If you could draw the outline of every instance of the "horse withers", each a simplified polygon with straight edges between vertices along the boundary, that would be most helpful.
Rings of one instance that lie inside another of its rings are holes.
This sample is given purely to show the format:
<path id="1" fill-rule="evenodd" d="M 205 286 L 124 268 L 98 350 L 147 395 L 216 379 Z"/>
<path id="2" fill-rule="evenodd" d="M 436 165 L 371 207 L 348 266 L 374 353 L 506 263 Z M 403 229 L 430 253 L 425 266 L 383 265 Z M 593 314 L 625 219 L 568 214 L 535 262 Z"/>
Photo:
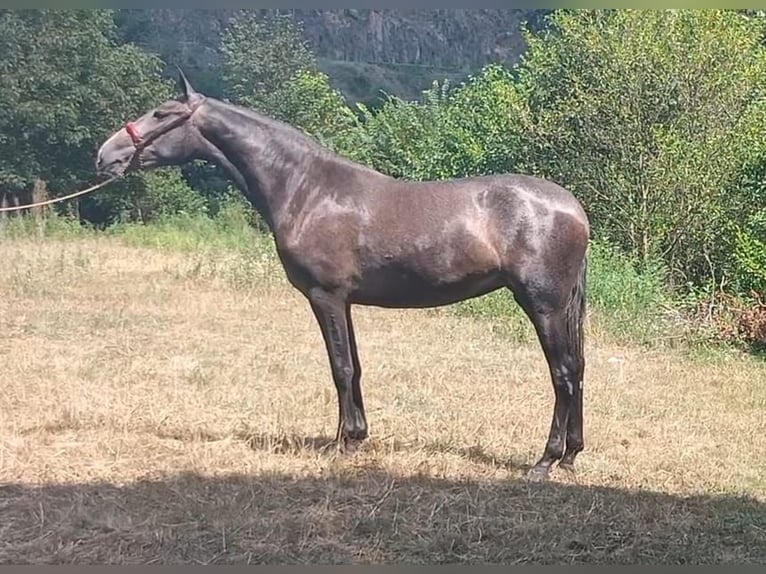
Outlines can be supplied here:
<path id="1" fill-rule="evenodd" d="M 530 479 L 546 479 L 553 463 L 572 470 L 576 455 L 583 450 L 583 384 L 584 370 L 583 331 L 589 222 L 582 206 L 569 191 L 552 182 L 518 173 L 424 182 L 398 180 L 337 155 L 293 127 L 259 113 L 197 93 L 179 69 L 182 96 L 165 102 L 115 132 L 99 149 L 95 166 L 100 174 L 118 176 L 133 170 L 179 165 L 199 158 L 223 167 L 268 224 L 289 283 L 306 297 L 321 330 L 338 398 L 339 421 L 336 439 L 341 448 L 352 448 L 369 435 L 361 387 L 361 370 L 351 313 L 352 304 L 396 308 L 423 308 L 447 305 L 507 287 L 533 324 L 548 365 L 556 398 L 550 430 L 543 454 L 527 474 Z"/>

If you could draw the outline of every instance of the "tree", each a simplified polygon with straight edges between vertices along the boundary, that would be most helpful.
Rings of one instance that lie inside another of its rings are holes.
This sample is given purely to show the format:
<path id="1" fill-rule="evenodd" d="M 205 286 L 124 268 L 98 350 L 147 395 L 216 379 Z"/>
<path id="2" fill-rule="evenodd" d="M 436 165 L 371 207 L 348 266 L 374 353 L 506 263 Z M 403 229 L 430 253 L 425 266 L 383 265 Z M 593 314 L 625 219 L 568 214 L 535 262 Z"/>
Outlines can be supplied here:
<path id="1" fill-rule="evenodd" d="M 275 104 L 273 96 L 275 91 L 285 86 L 301 70 L 316 71 L 315 58 L 303 39 L 301 26 L 288 15 L 280 14 L 261 15 L 255 10 L 240 10 L 230 21 L 222 35 L 221 52 L 223 59 L 223 78 L 225 94 L 233 101 L 248 107 L 258 108 L 265 113 L 271 113 Z"/>
<path id="2" fill-rule="evenodd" d="M 328 76 L 317 69 L 314 57 L 302 37 L 302 27 L 289 15 L 274 13 L 265 16 L 257 11 L 244 10 L 237 13 L 223 34 L 221 49 L 224 63 L 224 82 L 227 93 L 235 102 L 300 128 L 327 146 L 334 147 L 336 138 L 357 124 L 357 118 L 339 91 L 332 87 Z"/>
<path id="3" fill-rule="evenodd" d="M 0 185 L 14 189 L 26 188 L 39 178 L 47 181 L 51 190 L 60 193 L 92 181 L 94 174 L 94 154 L 99 143 L 126 120 L 169 96 L 169 85 L 160 79 L 161 60 L 128 45 L 122 46 L 115 44 L 112 14 L 109 10 L 4 10 L 0 11 L 0 111 Z"/>
<path id="4" fill-rule="evenodd" d="M 348 106 L 341 93 L 331 85 L 328 75 L 317 71 L 299 70 L 293 77 L 286 81 L 284 85 L 275 90 L 267 100 L 267 105 L 272 111 L 273 116 L 305 131 L 327 146 L 333 148 L 342 136 L 358 124 L 358 118 Z"/>
<path id="5" fill-rule="evenodd" d="M 723 261 L 710 259 L 726 230 L 733 206 L 740 204 L 734 185 L 742 166 L 763 154 L 764 96 L 766 69 L 760 22 L 733 11 L 691 10 L 582 10 L 554 12 L 547 31 L 540 34 L 525 33 L 529 48 L 519 68 L 519 87 L 527 109 L 518 118 L 533 145 L 524 168 L 550 177 L 573 188 L 586 205 L 598 234 L 608 236 L 644 260 L 659 256 L 688 278 L 698 279 Z"/>
<path id="6" fill-rule="evenodd" d="M 524 148 L 515 117 L 522 105 L 509 70 L 499 65 L 490 65 L 461 85 L 453 88 L 449 82 L 437 83 L 423 93 L 421 101 L 406 102 L 396 97 L 389 97 L 380 109 L 373 112 L 363 106 L 364 123 L 356 129 L 344 134 L 340 148 L 344 154 L 393 176 L 419 180 L 442 179 L 513 171 Z"/>

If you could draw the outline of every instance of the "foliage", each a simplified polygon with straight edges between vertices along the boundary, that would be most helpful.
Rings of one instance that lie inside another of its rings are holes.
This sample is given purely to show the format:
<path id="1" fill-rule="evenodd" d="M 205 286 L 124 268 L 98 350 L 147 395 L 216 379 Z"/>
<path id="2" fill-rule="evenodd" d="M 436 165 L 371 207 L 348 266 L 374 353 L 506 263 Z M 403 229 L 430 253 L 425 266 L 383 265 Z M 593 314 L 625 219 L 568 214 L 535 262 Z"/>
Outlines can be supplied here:
<path id="1" fill-rule="evenodd" d="M 604 240 L 598 239 L 591 242 L 589 249 L 588 290 L 587 294 L 589 307 L 595 312 L 597 328 L 602 332 L 602 336 L 624 342 L 631 341 L 650 342 L 675 330 L 673 325 L 665 315 L 667 310 L 673 306 L 673 300 L 667 286 L 667 268 L 661 260 L 657 259 L 641 262 L 636 255 L 630 255 Z"/>
<path id="2" fill-rule="evenodd" d="M 254 229 L 251 221 L 252 213 L 243 202 L 234 200 L 226 203 L 215 216 L 190 213 L 179 213 L 168 215 L 149 225 L 134 223 L 122 223 L 111 226 L 107 232 L 111 235 L 119 236 L 131 245 L 183 251 L 219 250 L 223 249 L 236 250 L 249 249 L 256 245 L 264 245 L 270 243 L 270 238 Z"/>
<path id="3" fill-rule="evenodd" d="M 144 172 L 131 174 L 119 181 L 112 183 L 95 194 L 87 196 L 80 202 L 79 216 L 102 227 L 118 222 L 136 221 L 146 223 L 176 214 L 189 213 L 207 214 L 215 200 L 191 186 L 179 167 L 165 167 Z"/>
<path id="4" fill-rule="evenodd" d="M 424 92 L 420 102 L 406 102 L 392 95 L 375 113 L 361 105 L 364 121 L 363 127 L 348 136 L 339 148 L 349 156 L 393 176 L 419 180 L 440 179 L 511 171 L 523 146 L 514 128 L 515 116 L 521 105 L 509 71 L 501 66 L 493 65 L 485 68 L 476 76 L 457 87 L 452 87 L 449 82 L 437 83 Z"/>
<path id="5" fill-rule="evenodd" d="M 135 205 L 138 212 L 138 220 L 145 221 L 166 217 L 171 215 L 190 214 L 204 214 L 206 210 L 206 205 L 203 197 L 188 185 L 178 168 L 165 168 L 160 170 L 154 170 L 145 174 L 144 181 L 146 192 L 138 200 Z"/>
<path id="6" fill-rule="evenodd" d="M 364 120 L 358 129 L 348 133 L 335 145 L 344 155 L 394 177 L 404 177 L 410 179 L 427 179 L 445 176 L 437 164 L 442 155 L 441 144 L 445 138 L 443 108 L 440 104 L 443 93 L 436 89 L 426 93 L 425 103 L 406 102 L 396 97 L 389 97 L 377 112 L 373 113 L 366 106 L 358 105 Z M 458 135 L 450 132 L 451 138 L 457 139 Z"/>
<path id="7" fill-rule="evenodd" d="M 754 291 L 766 295 L 766 210 L 762 210 L 758 213 L 748 218 L 743 225 L 737 228 L 735 236 L 735 246 L 734 255 L 737 266 L 737 285 L 741 292 Z"/>
<path id="8" fill-rule="evenodd" d="M 302 37 L 302 28 L 291 16 L 282 14 L 262 15 L 252 10 L 240 10 L 230 21 L 222 35 L 220 48 L 223 62 L 222 79 L 226 95 L 235 102 L 248 107 L 256 108 L 268 114 L 278 111 L 274 106 L 279 102 L 273 98 L 274 92 L 292 80 L 300 70 L 315 70 L 315 59 Z"/>
<path id="9" fill-rule="evenodd" d="M 751 306 L 743 311 L 738 318 L 737 325 L 737 333 L 741 338 L 743 342 L 749 345 L 755 350 L 766 350 L 766 303 L 761 300 L 755 300 Z"/>
<path id="10" fill-rule="evenodd" d="M 523 103 L 511 72 L 501 65 L 492 65 L 484 68 L 478 76 L 470 78 L 468 82 L 456 90 L 449 101 L 448 113 L 452 123 L 458 127 L 463 136 L 464 143 L 457 158 L 457 174 L 462 175 L 491 174 L 513 171 L 524 156 L 527 143 L 518 127 L 518 117 L 523 111 Z"/>
<path id="11" fill-rule="evenodd" d="M 659 255 L 684 277 L 696 281 L 707 277 L 710 255 L 726 230 L 726 215 L 731 204 L 737 202 L 737 189 L 732 187 L 743 164 L 764 151 L 760 135 L 763 123 L 766 60 L 761 42 L 761 23 L 732 11 L 698 11 L 585 10 L 556 12 L 551 18 L 551 29 L 540 35 L 527 34 L 529 49 L 519 70 L 519 86 L 528 110 L 521 118 L 534 146 L 523 168 L 549 176 L 575 189 L 583 200 L 599 235 L 610 238 L 645 262 Z"/>
<path id="12" fill-rule="evenodd" d="M 300 70 L 265 99 L 266 107 L 272 110 L 273 116 L 305 131 L 329 147 L 333 147 L 335 140 L 343 137 L 344 133 L 357 125 L 357 117 L 348 106 L 340 92 L 332 87 L 328 76 L 320 71 Z"/>
<path id="13" fill-rule="evenodd" d="M 0 185 L 17 190 L 27 187 L 38 177 L 47 181 L 52 192 L 66 192 L 93 179 L 94 151 L 98 144 L 126 119 L 168 96 L 168 85 L 160 79 L 161 60 L 129 45 L 117 45 L 114 39 L 114 24 L 110 10 L 45 10 L 0 10 L 0 113 Z"/>
<path id="14" fill-rule="evenodd" d="M 728 262 L 727 271 L 732 283 L 731 288 L 740 293 L 748 293 L 752 291 L 766 296 L 766 154 L 756 160 L 755 164 L 747 166 L 742 172 L 741 178 L 733 187 L 737 192 L 738 201 L 731 206 L 728 216 L 731 239 L 719 244 L 720 257 Z"/>

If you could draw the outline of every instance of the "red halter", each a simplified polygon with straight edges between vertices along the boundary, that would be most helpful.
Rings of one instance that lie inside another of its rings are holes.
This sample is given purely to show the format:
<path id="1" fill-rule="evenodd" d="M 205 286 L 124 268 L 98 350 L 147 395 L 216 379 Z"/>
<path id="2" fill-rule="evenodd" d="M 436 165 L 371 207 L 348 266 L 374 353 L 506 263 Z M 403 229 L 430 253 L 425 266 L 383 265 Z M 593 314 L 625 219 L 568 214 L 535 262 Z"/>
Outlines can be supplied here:
<path id="1" fill-rule="evenodd" d="M 142 139 L 135 124 L 135 123 L 129 121 L 125 124 L 125 128 L 133 143 L 134 147 L 140 147 L 142 143 Z"/>
<path id="2" fill-rule="evenodd" d="M 190 118 L 193 114 L 202 104 L 207 99 L 203 97 L 198 101 L 185 112 L 174 119 L 174 120 L 163 126 L 159 126 L 154 130 L 142 137 L 135 123 L 130 121 L 127 122 L 124 127 L 130 138 L 137 152 L 139 152 L 148 145 L 156 138 L 170 131 Z"/>

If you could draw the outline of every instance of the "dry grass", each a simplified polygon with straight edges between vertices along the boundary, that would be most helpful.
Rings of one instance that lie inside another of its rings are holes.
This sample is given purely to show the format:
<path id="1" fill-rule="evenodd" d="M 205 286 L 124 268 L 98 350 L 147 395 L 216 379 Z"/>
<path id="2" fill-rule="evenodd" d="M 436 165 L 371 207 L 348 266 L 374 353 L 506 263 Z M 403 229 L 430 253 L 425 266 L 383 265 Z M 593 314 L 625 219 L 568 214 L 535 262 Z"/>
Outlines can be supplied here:
<path id="1" fill-rule="evenodd" d="M 65 242 L 5 241 L 0 283 L 0 563 L 459 562 L 765 562 L 766 553 L 766 368 L 753 359 L 731 357 L 701 362 L 671 354 L 602 346 L 589 339 L 586 390 L 586 450 L 580 457 L 577 477 L 557 472 L 547 486 L 521 482 L 524 467 L 540 454 L 551 414 L 552 391 L 538 346 L 513 347 L 479 321 L 426 311 L 355 310 L 372 438 L 359 455 L 345 460 L 321 450 L 335 430 L 337 405 L 320 336 L 307 305 L 268 260 L 249 259 L 246 275 L 255 278 L 250 288 L 231 288 L 242 262 L 234 258 L 213 264 L 209 255 L 181 255 L 126 247 L 113 238 Z"/>

